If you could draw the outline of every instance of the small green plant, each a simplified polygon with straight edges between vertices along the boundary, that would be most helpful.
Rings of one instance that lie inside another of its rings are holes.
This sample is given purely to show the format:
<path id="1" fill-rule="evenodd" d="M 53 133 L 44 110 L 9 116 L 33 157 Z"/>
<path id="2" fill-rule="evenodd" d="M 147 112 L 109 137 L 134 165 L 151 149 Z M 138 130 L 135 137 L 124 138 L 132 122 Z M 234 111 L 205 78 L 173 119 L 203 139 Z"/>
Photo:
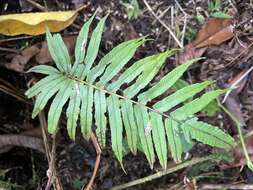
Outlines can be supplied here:
<path id="1" fill-rule="evenodd" d="M 210 15 L 210 16 L 220 18 L 232 18 L 232 16 L 229 16 L 231 15 L 225 13 L 225 12 L 221 10 L 221 5 L 220 0 L 210 0 L 208 4 L 208 8 Z"/>
<path id="2" fill-rule="evenodd" d="M 123 4 L 126 8 L 126 10 L 128 17 L 129 20 L 134 19 L 135 19 L 139 16 L 140 12 L 139 4 L 137 0 L 130 0 L 130 2 L 128 3 L 123 3 Z"/>
<path id="3" fill-rule="evenodd" d="M 85 139 L 89 139 L 92 129 L 93 120 L 95 121 L 96 135 L 101 146 L 106 146 L 106 137 L 107 125 L 110 129 L 112 149 L 117 159 L 122 165 L 123 157 L 123 142 L 125 137 L 130 150 L 135 154 L 138 148 L 144 153 L 152 168 L 155 159 L 155 152 L 163 168 L 167 167 L 168 148 L 174 160 L 180 163 L 183 152 L 192 147 L 194 140 L 216 147 L 228 150 L 235 145 L 234 139 L 216 126 L 198 120 L 196 114 L 226 90 L 219 89 L 210 91 L 196 98 L 197 94 L 214 82 L 208 81 L 184 86 L 170 95 L 161 99 L 161 95 L 177 84 L 184 72 L 198 59 L 190 60 L 166 74 L 161 80 L 151 87 L 148 85 L 158 72 L 168 57 L 174 54 L 175 50 L 170 50 L 143 58 L 135 62 L 123 72 L 121 71 L 134 55 L 138 47 L 148 40 L 143 37 L 123 42 L 114 48 L 96 63 L 96 61 L 104 26 L 107 16 L 101 19 L 94 30 L 88 44 L 88 31 L 94 16 L 92 16 L 83 26 L 77 38 L 75 50 L 75 61 L 72 65 L 68 50 L 59 34 L 52 35 L 48 30 L 46 36 L 49 50 L 57 68 L 46 65 L 41 65 L 33 67 L 28 71 L 47 75 L 25 93 L 30 98 L 36 96 L 36 99 L 32 115 L 33 119 L 45 107 L 50 98 L 54 96 L 48 112 L 48 133 L 55 133 L 64 105 L 68 103 L 66 111 L 67 119 L 67 130 L 70 137 L 75 140 L 78 117 L 80 117 L 81 132 Z M 124 89 L 122 84 L 128 84 Z M 151 101 L 156 103 L 152 106 Z"/>

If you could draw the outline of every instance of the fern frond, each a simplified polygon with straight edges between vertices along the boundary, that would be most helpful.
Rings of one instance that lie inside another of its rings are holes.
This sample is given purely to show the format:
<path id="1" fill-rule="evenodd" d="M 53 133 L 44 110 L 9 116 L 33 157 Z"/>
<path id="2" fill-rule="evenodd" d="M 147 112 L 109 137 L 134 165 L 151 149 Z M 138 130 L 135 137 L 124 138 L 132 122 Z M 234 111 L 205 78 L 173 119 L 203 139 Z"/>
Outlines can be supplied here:
<path id="1" fill-rule="evenodd" d="M 187 69 L 199 59 L 190 60 L 168 73 L 158 82 L 150 88 L 146 87 L 156 75 L 169 57 L 175 53 L 174 49 L 146 57 L 135 62 L 123 72 L 121 72 L 133 57 L 138 47 L 147 40 L 143 37 L 123 42 L 114 48 L 96 63 L 103 30 L 107 16 L 101 19 L 94 30 L 88 44 L 88 36 L 89 28 L 95 16 L 95 13 L 82 28 L 77 38 L 74 64 L 71 64 L 68 52 L 59 34 L 52 35 L 47 31 L 47 38 L 49 49 L 57 68 L 49 66 L 36 66 L 28 71 L 48 75 L 33 86 L 25 94 L 30 98 L 37 95 L 32 116 L 35 117 L 45 106 L 51 97 L 53 99 L 48 114 L 48 131 L 53 134 L 57 128 L 60 116 L 64 106 L 68 102 L 67 111 L 67 128 L 70 138 L 75 139 L 78 120 L 80 116 L 81 133 L 88 140 L 91 134 L 93 121 L 96 127 L 96 135 L 101 146 L 106 147 L 106 131 L 109 123 L 111 135 L 112 149 L 123 168 L 123 139 L 127 138 L 127 143 L 132 153 L 136 154 L 138 146 L 145 155 L 151 167 L 155 161 L 155 153 L 163 168 L 167 168 L 167 153 L 169 149 L 174 160 L 179 163 L 182 159 L 182 154 L 187 149 L 186 144 L 191 145 L 194 140 L 219 148 L 229 149 L 235 144 L 234 139 L 219 128 L 197 120 L 196 114 L 226 90 L 215 90 L 204 93 L 200 98 L 195 96 L 207 88 L 214 81 L 207 81 L 186 86 L 165 97 L 160 100 L 155 99 L 170 89 L 176 89 L 183 82 L 179 80 Z M 157 101 L 152 107 L 147 103 L 151 101 Z M 126 88 L 122 88 L 123 84 L 127 84 Z M 169 112 L 173 107 L 175 111 Z"/>

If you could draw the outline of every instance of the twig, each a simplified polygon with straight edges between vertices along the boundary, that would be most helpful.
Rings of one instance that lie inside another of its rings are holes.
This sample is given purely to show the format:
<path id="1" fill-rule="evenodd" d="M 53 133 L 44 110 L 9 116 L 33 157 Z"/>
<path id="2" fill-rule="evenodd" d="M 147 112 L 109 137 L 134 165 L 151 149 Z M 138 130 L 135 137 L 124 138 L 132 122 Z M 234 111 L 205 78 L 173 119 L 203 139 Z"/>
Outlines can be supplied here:
<path id="1" fill-rule="evenodd" d="M 42 135 L 46 152 L 49 167 L 48 172 L 49 170 L 49 177 L 46 188 L 44 189 L 50 189 L 51 184 L 52 186 L 51 179 L 53 178 L 55 182 L 54 185 L 56 190 L 61 190 L 63 189 L 59 179 L 56 173 L 55 168 L 55 153 L 56 145 L 54 136 L 53 135 L 53 140 L 52 149 L 50 146 L 49 140 L 49 136 L 47 132 L 47 124 L 45 115 L 44 111 L 41 111 L 39 114 L 39 119 L 41 127 L 42 133 Z M 50 177 L 51 173 L 53 175 Z M 50 151 L 51 149 L 51 153 Z"/>
<path id="2" fill-rule="evenodd" d="M 27 2 L 31 4 L 40 10 L 46 12 L 47 10 L 47 9 L 38 3 L 32 0 L 24 0 Z"/>
<path id="3" fill-rule="evenodd" d="M 24 94 L 21 94 L 17 91 L 13 89 L 12 89 L 7 86 L 0 84 L 0 91 L 1 91 L 9 95 L 14 97 L 18 100 L 30 105 L 31 105 L 31 101 L 30 103 L 27 98 L 22 95 Z"/>
<path id="4" fill-rule="evenodd" d="M 101 152 L 101 150 L 96 137 L 94 133 L 92 131 L 91 136 L 91 140 L 93 144 L 93 145 L 95 148 L 97 154 L 94 168 L 92 176 L 89 182 L 86 187 L 84 185 L 82 189 L 83 190 L 90 190 L 92 187 L 94 180 L 96 176 L 96 172 L 97 173 L 100 162 Z"/>
<path id="5" fill-rule="evenodd" d="M 184 39 L 187 23 L 187 14 L 186 13 L 178 2 L 179 1 L 175 0 L 176 3 L 179 8 L 184 15 L 184 24 L 182 32 L 181 40 L 181 44 L 184 45 Z"/>
<path id="6" fill-rule="evenodd" d="M 235 87 L 236 89 L 236 87 L 249 73 L 253 70 L 253 66 L 245 72 L 240 78 L 231 84 L 232 85 L 228 87 L 231 89 L 227 91 L 222 101 L 222 103 L 224 103 L 231 92 Z"/>
<path id="7" fill-rule="evenodd" d="M 169 174 L 179 170 L 193 165 L 198 164 L 205 161 L 212 160 L 216 158 L 216 155 L 212 154 L 214 155 L 205 156 L 207 157 L 193 158 L 192 160 L 186 161 L 182 163 L 176 165 L 164 171 L 161 171 L 156 173 L 152 175 L 147 176 L 143 178 L 138 179 L 124 184 L 113 187 L 112 190 L 119 190 L 124 189 L 137 185 L 153 180 Z"/>
<path id="8" fill-rule="evenodd" d="M 230 189 L 245 190 L 253 189 L 253 184 L 203 184 L 198 188 L 201 190 L 208 190 L 213 189 L 211 190 L 219 189 L 217 190 L 224 189 Z"/>
<path id="9" fill-rule="evenodd" d="M 180 48 L 183 48 L 183 46 L 179 40 L 177 38 L 171 29 L 160 19 L 152 9 L 149 4 L 148 4 L 146 0 L 143 0 L 144 3 L 153 16 L 169 31 L 170 34 L 176 42 Z"/>
<path id="10" fill-rule="evenodd" d="M 14 49 L 10 48 L 0 47 L 0 51 L 1 51 L 11 52 L 14 53 L 18 54 L 22 51 Z"/>

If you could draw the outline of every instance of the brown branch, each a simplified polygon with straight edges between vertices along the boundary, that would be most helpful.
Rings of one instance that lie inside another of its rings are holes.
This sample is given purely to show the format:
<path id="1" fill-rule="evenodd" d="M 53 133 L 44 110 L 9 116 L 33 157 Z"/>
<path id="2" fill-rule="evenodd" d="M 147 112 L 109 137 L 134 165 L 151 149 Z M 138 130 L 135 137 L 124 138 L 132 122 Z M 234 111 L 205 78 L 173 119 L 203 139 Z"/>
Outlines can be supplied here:
<path id="1" fill-rule="evenodd" d="M 43 153 L 45 153 L 45 148 L 44 150 L 43 142 L 40 138 L 28 136 L 22 135 L 12 135 L 6 134 L 8 135 L 0 135 L 0 148 L 12 145 L 16 146 L 20 146 L 29 148 L 37 150 Z"/>
<path id="2" fill-rule="evenodd" d="M 97 153 L 95 164 L 92 176 L 89 182 L 86 187 L 84 185 L 82 189 L 83 190 L 89 190 L 91 189 L 99 167 L 101 155 L 101 149 L 99 145 L 96 137 L 94 133 L 92 132 L 91 136 L 91 140 L 95 149 L 96 149 L 96 153 Z"/>

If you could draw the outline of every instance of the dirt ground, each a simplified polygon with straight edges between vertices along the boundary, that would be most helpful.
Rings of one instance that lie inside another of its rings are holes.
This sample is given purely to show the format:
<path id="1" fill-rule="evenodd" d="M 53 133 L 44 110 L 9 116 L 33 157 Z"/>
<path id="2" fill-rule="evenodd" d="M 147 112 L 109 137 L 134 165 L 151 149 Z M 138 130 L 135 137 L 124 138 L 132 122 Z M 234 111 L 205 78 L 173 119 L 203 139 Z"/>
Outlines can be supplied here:
<path id="1" fill-rule="evenodd" d="M 172 48 L 180 48 L 166 27 L 154 16 L 145 3 L 147 3 L 163 23 L 168 26 L 184 46 L 184 52 L 167 60 L 159 75 L 150 85 L 176 66 L 184 59 L 197 57 L 199 55 L 207 58 L 192 67 L 183 78 L 191 83 L 204 81 L 209 79 L 216 80 L 218 87 L 222 88 L 229 87 L 235 81 L 239 80 L 238 87 L 225 102 L 225 106 L 235 115 L 242 125 L 243 134 L 250 136 L 247 142 L 249 154 L 253 154 L 253 147 L 251 134 L 253 127 L 253 76 L 250 72 L 240 80 L 240 77 L 252 68 L 253 44 L 253 2 L 249 0 L 222 0 L 218 11 L 210 8 L 210 2 L 216 1 L 194 0 L 137 0 L 140 9 L 136 18 L 129 19 L 127 7 L 131 1 L 123 0 L 95 0 L 91 1 L 85 0 L 22 0 L 16 1 L 4 0 L 0 2 L 0 15 L 25 12 L 42 12 L 39 7 L 29 1 L 36 2 L 49 11 L 72 10 L 84 5 L 88 5 L 79 14 L 73 25 L 61 31 L 62 35 L 69 39 L 69 44 L 73 43 L 73 36 L 75 37 L 85 20 L 98 10 L 96 20 L 110 12 L 103 35 L 100 52 L 100 57 L 121 42 L 141 36 L 147 35 L 152 39 L 139 49 L 135 56 L 136 59 Z M 17 57 L 26 48 L 36 44 L 41 48 L 41 44 L 45 39 L 45 35 L 31 36 L 20 36 L 12 37 L 0 35 L 0 185 L 0 189 L 45 189 L 48 181 L 47 175 L 48 165 L 46 154 L 44 152 L 42 136 L 40 127 L 42 115 L 40 118 L 31 119 L 31 113 L 33 106 L 33 101 L 26 98 L 24 94 L 31 82 L 33 75 L 25 73 L 28 68 L 38 64 L 38 58 L 32 57 L 28 61 Z M 237 161 L 229 165 L 223 163 L 205 162 L 178 171 L 146 183 L 129 188 L 134 190 L 186 189 L 206 189 L 215 189 L 214 184 L 221 184 L 216 189 L 222 189 L 232 185 L 242 184 L 241 188 L 253 189 L 245 185 L 253 183 L 253 174 L 246 166 L 241 154 L 237 152 L 236 157 Z M 50 138 L 49 144 L 55 144 L 55 164 L 58 178 L 65 190 L 78 190 L 88 183 L 94 167 L 96 158 L 96 152 L 91 142 L 87 142 L 79 134 L 75 142 L 69 139 L 63 121 L 62 127 L 54 139 Z M 102 150 L 100 166 L 93 185 L 93 189 L 110 189 L 115 186 L 153 174 L 162 169 L 157 162 L 153 170 L 151 170 L 145 156 L 138 152 L 137 157 L 130 154 L 124 157 L 125 173 L 113 155 L 109 141 L 107 148 Z M 216 45 L 209 45 L 199 51 L 189 53 L 186 48 L 190 48 L 197 36 L 198 32 L 209 19 L 214 17 L 216 12 L 223 13 L 232 12 L 233 29 L 232 36 Z M 225 113 L 219 111 L 206 118 L 207 113 L 201 113 L 199 118 L 219 126 L 237 139 L 238 135 L 236 127 Z M 10 141 L 14 140 L 19 145 L 24 142 L 15 140 L 19 134 L 25 134 L 29 137 L 36 137 L 35 149 L 26 148 L 22 146 L 4 146 L 4 136 Z M 196 144 L 188 154 L 188 159 L 208 154 L 215 151 L 209 147 L 202 144 Z M 173 165 L 172 159 L 168 163 Z M 238 185 L 235 189 L 240 189 Z"/>

